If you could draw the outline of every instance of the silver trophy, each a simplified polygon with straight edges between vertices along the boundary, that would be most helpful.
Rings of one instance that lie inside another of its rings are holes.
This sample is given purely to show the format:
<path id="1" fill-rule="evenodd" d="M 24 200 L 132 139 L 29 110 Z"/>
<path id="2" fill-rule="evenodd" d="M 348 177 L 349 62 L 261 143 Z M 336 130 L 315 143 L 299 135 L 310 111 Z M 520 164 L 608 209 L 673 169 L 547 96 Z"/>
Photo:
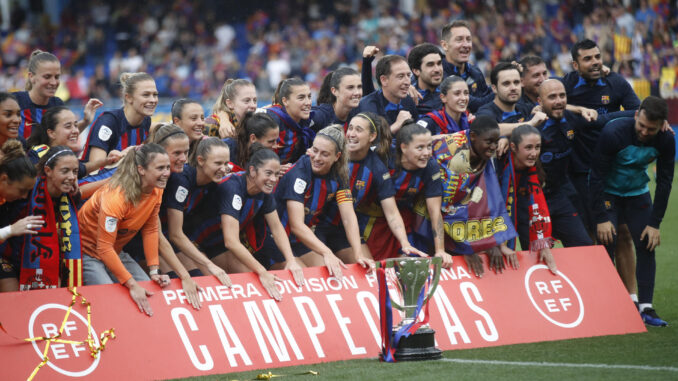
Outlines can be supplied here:
<path id="1" fill-rule="evenodd" d="M 402 319 L 400 323 L 393 327 L 393 334 L 403 327 L 416 321 L 418 317 L 416 312 L 420 295 L 424 295 L 421 311 L 433 295 L 439 282 L 442 263 L 442 258 L 436 257 L 401 257 L 401 258 L 386 259 L 384 268 L 387 276 L 397 288 L 397 296 L 391 298 L 392 307 L 400 311 Z M 397 361 L 407 361 L 440 359 L 442 355 L 441 351 L 435 347 L 434 330 L 427 325 L 423 325 L 414 333 L 401 339 L 397 345 L 394 356 Z M 431 277 L 430 285 L 426 291 L 429 276 Z M 376 262 L 376 267 L 381 267 L 381 262 Z"/>

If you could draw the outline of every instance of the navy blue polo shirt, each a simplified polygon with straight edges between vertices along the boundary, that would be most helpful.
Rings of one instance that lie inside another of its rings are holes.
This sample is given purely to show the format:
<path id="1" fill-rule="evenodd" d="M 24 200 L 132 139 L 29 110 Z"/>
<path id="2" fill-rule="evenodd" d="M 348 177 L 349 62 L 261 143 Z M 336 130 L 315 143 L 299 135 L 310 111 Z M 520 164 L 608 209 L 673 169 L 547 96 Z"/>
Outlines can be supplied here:
<path id="1" fill-rule="evenodd" d="M 418 105 L 417 103 L 417 108 L 419 115 L 424 115 L 435 110 L 440 110 L 443 106 L 442 102 L 440 98 L 440 91 L 437 87 L 434 91 L 423 90 L 418 87 L 418 83 L 415 82 L 415 87 L 420 94 L 422 95 L 423 99 L 420 99 Z"/>
<path id="2" fill-rule="evenodd" d="M 540 159 L 546 174 L 546 184 L 543 191 L 547 194 L 553 193 L 558 190 L 560 186 L 568 181 L 568 170 L 570 165 L 571 159 L 573 140 L 575 136 L 575 129 L 568 122 L 569 113 L 566 112 L 563 118 L 559 120 L 555 120 L 550 118 L 541 126 L 536 128 L 540 130 L 542 141 Z"/>
<path id="3" fill-rule="evenodd" d="M 399 104 L 395 104 L 388 101 L 384 96 L 382 90 L 380 90 L 363 97 L 357 107 L 350 112 L 349 120 L 358 113 L 367 111 L 372 112 L 385 118 L 389 125 L 393 124 L 396 120 L 399 113 L 402 110 L 410 112 L 412 119 L 417 120 L 419 115 L 416 105 L 409 95 L 405 98 L 401 100 Z"/>
<path id="4" fill-rule="evenodd" d="M 568 103 L 596 110 L 599 116 L 619 111 L 623 106 L 624 110 L 637 110 L 641 103 L 629 83 L 623 77 L 616 73 L 611 73 L 607 76 L 599 79 L 593 83 L 589 83 L 576 72 L 570 72 L 563 79 L 568 99 Z M 593 157 L 593 153 L 604 124 L 600 123 L 592 124 L 582 124 L 574 141 L 573 172 L 578 173 L 587 173 Z"/>
<path id="5" fill-rule="evenodd" d="M 492 117 L 499 123 L 520 123 L 528 121 L 530 115 L 529 111 L 520 107 L 516 104 L 515 110 L 510 112 L 504 112 L 492 101 L 492 102 L 484 105 L 477 110 L 476 116 L 486 115 Z"/>

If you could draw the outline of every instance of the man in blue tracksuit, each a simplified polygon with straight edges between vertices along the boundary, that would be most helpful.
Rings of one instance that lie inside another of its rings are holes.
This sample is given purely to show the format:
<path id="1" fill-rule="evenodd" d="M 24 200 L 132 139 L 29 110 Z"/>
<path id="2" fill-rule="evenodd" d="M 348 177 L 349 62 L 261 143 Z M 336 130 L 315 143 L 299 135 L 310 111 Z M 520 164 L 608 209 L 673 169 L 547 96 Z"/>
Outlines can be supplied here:
<path id="1" fill-rule="evenodd" d="M 414 76 L 413 86 L 419 93 L 421 97 L 418 102 L 417 107 L 419 115 L 424 115 L 435 110 L 440 110 L 442 106 L 439 87 L 443 79 L 443 74 L 442 61 L 444 57 L 439 47 L 430 43 L 423 43 L 412 48 L 407 57 L 409 66 Z"/>
<path id="2" fill-rule="evenodd" d="M 656 267 L 655 256 L 655 249 L 660 243 L 659 226 L 662 220 L 668 203 L 674 171 L 675 140 L 671 132 L 661 131 L 668 114 L 668 108 L 665 100 L 651 96 L 643 101 L 634 118 L 619 118 L 608 123 L 602 131 L 597 143 L 591 168 L 590 182 L 591 192 L 594 198 L 593 211 L 597 225 L 598 238 L 606 247 L 612 258 L 616 242 L 616 227 L 622 223 L 627 224 L 633 240 L 636 251 L 636 275 L 638 283 L 638 299 L 641 316 L 646 324 L 656 326 L 667 326 L 666 322 L 658 317 L 652 306 Z M 657 176 L 654 203 L 649 195 L 647 170 L 649 162 L 657 161 Z"/>
<path id="3" fill-rule="evenodd" d="M 574 117 L 570 112 L 565 110 L 567 105 L 567 96 L 563 85 L 558 79 L 546 79 L 538 89 L 538 100 L 544 112 L 548 118 L 544 124 L 536 126 L 542 137 L 540 160 L 546 175 L 546 181 L 543 189 L 552 222 L 553 236 L 561 241 L 565 247 L 582 246 L 588 246 L 593 244 L 579 215 L 571 200 L 576 194 L 568 174 L 571 161 L 573 141 L 576 135 L 575 129 L 569 121 Z"/>
<path id="4" fill-rule="evenodd" d="M 571 50 L 574 71 L 567 74 L 563 79 L 568 99 L 568 103 L 597 111 L 599 118 L 609 113 L 620 111 L 622 106 L 625 110 L 637 110 L 640 102 L 628 81 L 618 74 L 613 72 L 603 77 L 603 67 L 600 48 L 593 41 L 586 39 L 576 43 Z M 588 187 L 588 174 L 594 151 L 601 131 L 604 124 L 595 122 L 588 125 L 580 125 L 574 140 L 573 160 L 571 169 L 572 181 L 582 202 L 579 206 L 580 212 L 585 223 L 589 229 L 593 228 L 593 222 L 588 212 L 590 201 L 585 198 L 590 193 Z"/>
<path id="5" fill-rule="evenodd" d="M 441 34 L 441 45 L 445 54 L 445 59 L 442 61 L 444 74 L 443 79 L 449 76 L 454 75 L 462 77 L 468 85 L 470 94 L 470 98 L 468 108 L 471 113 L 475 113 L 479 107 L 492 101 L 494 97 L 492 90 L 488 87 L 483 74 L 480 69 L 469 62 L 472 51 L 472 38 L 469 23 L 463 20 L 457 20 L 443 27 Z"/>

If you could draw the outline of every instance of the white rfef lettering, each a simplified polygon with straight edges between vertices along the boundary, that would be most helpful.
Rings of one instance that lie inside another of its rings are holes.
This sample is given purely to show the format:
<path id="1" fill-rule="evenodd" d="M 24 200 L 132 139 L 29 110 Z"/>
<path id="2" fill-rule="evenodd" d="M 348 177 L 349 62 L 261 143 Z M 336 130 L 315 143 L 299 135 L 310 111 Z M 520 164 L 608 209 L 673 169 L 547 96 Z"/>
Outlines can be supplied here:
<path id="1" fill-rule="evenodd" d="M 359 305 L 367 323 L 373 335 L 376 344 L 379 346 L 381 345 L 380 329 L 375 321 L 379 320 L 379 303 L 376 296 L 372 292 L 366 291 L 361 291 L 357 293 L 356 297 Z M 367 305 L 368 299 L 371 303 L 372 309 L 374 312 L 374 316 L 370 311 Z M 372 318 L 376 315 L 376 319 Z"/>
<path id="2" fill-rule="evenodd" d="M 453 307 L 443 289 L 439 287 L 434 294 L 434 300 L 438 309 L 447 333 L 451 344 L 456 345 L 457 341 L 455 334 L 459 334 L 459 335 L 464 343 L 470 343 L 470 339 Z"/>
<path id="3" fill-rule="evenodd" d="M 56 325 L 52 323 L 44 323 L 46 324 L 42 324 L 42 327 L 46 337 L 53 337 L 57 335 L 58 333 L 58 329 Z"/>
<path id="4" fill-rule="evenodd" d="M 491 317 L 486 311 L 475 304 L 475 302 L 482 302 L 483 300 L 481 295 L 475 284 L 468 282 L 462 282 L 460 285 L 461 292 L 466 302 L 470 309 L 482 317 L 487 325 L 487 329 L 486 330 L 481 320 L 476 320 L 474 321 L 479 332 L 483 339 L 489 342 L 493 342 L 498 340 L 498 332 Z"/>
<path id="5" fill-rule="evenodd" d="M 325 354 L 318 339 L 318 335 L 325 332 L 325 325 L 317 307 L 312 299 L 307 296 L 300 296 L 292 298 L 298 310 L 305 328 L 308 333 L 315 350 L 319 358 L 324 358 Z M 307 309 L 309 310 L 315 322 L 315 325 L 313 325 L 309 316 Z"/>
<path id="6" fill-rule="evenodd" d="M 66 351 L 65 346 L 65 344 L 59 343 L 53 343 L 53 344 L 49 346 L 53 353 L 54 357 L 54 359 L 64 359 L 69 358 L 69 356 Z"/>
<path id="7" fill-rule="evenodd" d="M 550 294 L 549 288 L 546 282 L 538 281 L 534 283 L 540 295 L 541 295 L 545 294 L 543 293 Z"/>
<path id="8" fill-rule="evenodd" d="M 213 359 L 210 355 L 206 345 L 199 345 L 198 347 L 205 361 L 201 362 L 198 358 L 194 349 L 192 346 L 181 321 L 181 317 L 184 317 L 191 331 L 198 331 L 198 328 L 194 319 L 191 314 L 186 308 L 179 307 L 171 309 L 171 316 L 179 335 L 192 363 L 197 369 L 202 371 L 211 370 L 214 365 Z"/>
<path id="9" fill-rule="evenodd" d="M 350 350 L 352 355 L 357 355 L 366 354 L 366 351 L 364 347 L 356 347 L 354 342 L 347 327 L 351 322 L 350 318 L 342 316 L 338 307 L 337 304 L 338 301 L 343 300 L 341 296 L 337 294 L 330 294 L 325 296 L 328 301 L 338 323 L 340 327 L 342 333 Z"/>
<path id="10" fill-rule="evenodd" d="M 235 367 L 239 364 L 234 356 L 239 355 L 242 359 L 244 365 L 251 365 L 252 362 L 241 342 L 221 305 L 210 305 L 209 307 L 211 315 L 223 348 L 231 367 Z"/>
<path id="11" fill-rule="evenodd" d="M 291 360 L 287 350 L 287 346 L 282 337 L 281 328 L 295 355 L 298 360 L 302 360 L 303 356 L 288 326 L 274 300 L 264 300 L 262 303 L 267 314 L 268 321 L 265 320 L 255 301 L 244 302 L 243 305 L 263 356 L 266 363 L 271 363 L 272 361 L 264 336 L 267 338 L 268 343 L 272 348 L 280 362 L 286 362 Z"/>

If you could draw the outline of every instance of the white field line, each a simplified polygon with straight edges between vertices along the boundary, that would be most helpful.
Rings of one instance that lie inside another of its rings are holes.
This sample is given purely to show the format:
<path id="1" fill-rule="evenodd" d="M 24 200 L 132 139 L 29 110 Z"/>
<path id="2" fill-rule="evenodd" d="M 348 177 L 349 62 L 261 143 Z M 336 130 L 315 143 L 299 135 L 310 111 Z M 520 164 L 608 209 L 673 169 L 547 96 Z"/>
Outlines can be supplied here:
<path id="1" fill-rule="evenodd" d="M 484 364 L 491 365 L 525 366 L 542 367 L 553 367 L 576 368 L 591 368 L 614 369 L 636 370 L 649 371 L 663 371 L 678 372 L 678 367 L 662 366 L 629 365 L 619 364 L 602 364 L 580 363 L 566 363 L 544 362 L 530 362 L 510 361 L 488 360 L 464 359 L 459 359 L 443 358 L 442 361 L 458 363 Z"/>

